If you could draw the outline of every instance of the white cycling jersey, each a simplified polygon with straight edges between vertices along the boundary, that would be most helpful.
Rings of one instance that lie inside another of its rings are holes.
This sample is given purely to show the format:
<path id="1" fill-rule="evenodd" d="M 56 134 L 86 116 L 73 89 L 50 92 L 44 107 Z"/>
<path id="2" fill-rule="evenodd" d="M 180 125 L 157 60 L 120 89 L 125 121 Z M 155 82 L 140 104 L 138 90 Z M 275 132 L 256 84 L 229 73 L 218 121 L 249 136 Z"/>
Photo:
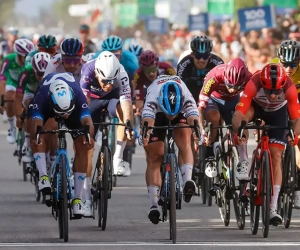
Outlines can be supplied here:
<path id="1" fill-rule="evenodd" d="M 66 73 L 66 71 L 62 63 L 62 56 L 61 54 L 57 54 L 51 58 L 51 60 L 46 69 L 43 77 L 47 76 L 48 74 L 56 72 L 59 73 Z M 79 82 L 81 77 L 81 71 L 82 67 L 85 63 L 85 57 L 83 56 L 80 64 L 77 70 L 73 73 L 72 73 L 76 80 L 77 81 Z"/>
<path id="2" fill-rule="evenodd" d="M 143 108 L 142 117 L 143 118 L 149 117 L 155 119 L 156 113 L 161 112 L 163 111 L 160 109 L 158 99 L 160 92 L 161 87 L 168 82 L 173 81 L 171 82 L 175 82 L 181 87 L 183 98 L 183 104 L 181 112 L 185 114 L 183 115 L 187 118 L 191 116 L 198 116 L 199 118 L 199 114 L 196 103 L 191 93 L 188 89 L 184 82 L 177 76 L 170 76 L 162 75 L 152 82 L 150 86 L 148 87 L 147 92 L 145 103 Z"/>

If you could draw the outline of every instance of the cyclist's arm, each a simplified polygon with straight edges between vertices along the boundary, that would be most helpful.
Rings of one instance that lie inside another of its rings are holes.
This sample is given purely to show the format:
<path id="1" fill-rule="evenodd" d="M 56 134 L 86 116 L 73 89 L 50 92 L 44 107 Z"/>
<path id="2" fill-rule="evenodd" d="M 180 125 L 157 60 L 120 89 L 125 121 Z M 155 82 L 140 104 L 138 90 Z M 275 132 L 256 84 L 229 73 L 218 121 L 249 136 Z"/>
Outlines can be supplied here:
<path id="1" fill-rule="evenodd" d="M 90 74 L 90 70 L 88 66 L 88 64 L 84 64 L 81 70 L 80 86 L 83 92 L 87 99 L 89 105 L 90 101 L 90 93 L 91 83 Z"/>
<path id="2" fill-rule="evenodd" d="M 5 94 L 5 87 L 6 85 L 7 79 L 9 76 L 8 70 L 9 66 L 9 60 L 4 58 L 3 61 L 0 74 L 0 96 Z"/>
<path id="3" fill-rule="evenodd" d="M 146 120 L 148 122 L 148 126 L 154 126 L 156 114 L 158 111 L 158 98 L 157 89 L 154 87 L 159 88 L 156 84 L 154 85 L 150 85 L 147 90 L 147 94 L 146 97 L 145 102 L 142 113 L 142 124 L 141 122 L 142 126 Z"/>
<path id="4" fill-rule="evenodd" d="M 127 72 L 123 69 L 125 68 L 121 67 L 120 74 L 118 80 L 119 81 L 120 105 L 123 112 L 123 122 L 127 120 L 133 121 L 132 120 L 132 115 L 133 117 L 132 111 L 132 107 L 131 90 L 129 82 L 129 78 Z"/>
<path id="5" fill-rule="evenodd" d="M 250 122 L 246 119 L 245 115 L 250 107 L 253 99 L 256 95 L 258 90 L 255 84 L 251 79 L 246 85 L 244 92 L 239 102 L 236 106 L 235 111 L 233 115 L 232 122 L 232 127 L 234 132 L 237 133 L 242 121 L 245 120 L 247 121 L 245 122 Z"/>

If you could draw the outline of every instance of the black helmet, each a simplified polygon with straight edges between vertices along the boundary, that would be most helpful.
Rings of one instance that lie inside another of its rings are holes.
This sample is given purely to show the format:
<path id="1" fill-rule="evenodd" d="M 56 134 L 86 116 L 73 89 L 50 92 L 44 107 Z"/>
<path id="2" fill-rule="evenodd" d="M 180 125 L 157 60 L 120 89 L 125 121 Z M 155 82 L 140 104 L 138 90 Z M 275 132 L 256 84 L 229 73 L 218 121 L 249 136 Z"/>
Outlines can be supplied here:
<path id="1" fill-rule="evenodd" d="M 210 53 L 212 51 L 213 45 L 211 39 L 210 39 L 206 36 L 197 36 L 193 38 L 190 44 L 191 49 L 193 52 L 206 53 Z"/>
<path id="2" fill-rule="evenodd" d="M 298 42 L 293 40 L 284 40 L 280 45 L 278 52 L 278 56 L 282 62 L 289 62 L 298 61 L 300 58 L 300 47 Z"/>

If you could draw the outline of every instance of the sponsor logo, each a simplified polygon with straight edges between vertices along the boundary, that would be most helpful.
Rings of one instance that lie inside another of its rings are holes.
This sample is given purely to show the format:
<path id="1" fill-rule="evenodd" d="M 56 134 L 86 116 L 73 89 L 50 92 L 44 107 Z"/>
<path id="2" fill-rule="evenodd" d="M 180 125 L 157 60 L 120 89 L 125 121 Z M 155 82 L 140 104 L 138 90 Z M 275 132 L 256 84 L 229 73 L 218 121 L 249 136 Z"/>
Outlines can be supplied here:
<path id="1" fill-rule="evenodd" d="M 212 86 L 215 82 L 215 80 L 213 79 L 209 79 L 203 87 L 204 89 L 203 88 L 203 92 L 206 96 L 208 94 Z"/>
<path id="2" fill-rule="evenodd" d="M 66 91 L 65 90 L 61 92 L 58 92 L 57 96 L 58 94 L 58 97 L 64 97 L 62 96 L 66 95 Z"/>
<path id="3" fill-rule="evenodd" d="M 82 108 L 88 108 L 88 104 L 86 103 L 85 102 L 82 106 Z"/>
<path id="4" fill-rule="evenodd" d="M 156 110 L 157 108 L 157 107 L 156 103 L 152 102 L 149 102 L 149 104 L 148 102 L 146 106 L 153 110 Z"/>
<path id="5" fill-rule="evenodd" d="M 124 84 L 128 83 L 128 77 L 124 76 L 126 77 L 121 78 L 122 85 L 126 85 Z"/>
<path id="6" fill-rule="evenodd" d="M 38 155 L 37 157 L 34 157 L 34 160 L 37 161 L 42 158 Z"/>
<path id="7" fill-rule="evenodd" d="M 83 180 L 81 181 L 85 180 L 85 176 L 78 176 L 78 180 Z"/>

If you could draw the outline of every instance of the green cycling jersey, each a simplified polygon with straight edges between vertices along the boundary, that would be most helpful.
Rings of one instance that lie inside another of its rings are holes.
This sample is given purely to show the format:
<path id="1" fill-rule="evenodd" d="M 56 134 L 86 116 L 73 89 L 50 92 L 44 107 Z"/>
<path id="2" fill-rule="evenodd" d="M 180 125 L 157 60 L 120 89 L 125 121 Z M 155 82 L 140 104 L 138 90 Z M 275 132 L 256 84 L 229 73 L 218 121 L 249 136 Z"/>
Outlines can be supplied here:
<path id="1" fill-rule="evenodd" d="M 18 83 L 19 81 L 18 92 L 27 94 L 28 95 L 33 95 L 36 91 L 37 87 L 38 89 L 39 82 L 36 78 L 35 73 L 33 69 L 31 64 L 30 64 L 26 66 L 20 71 L 19 78 Z"/>

